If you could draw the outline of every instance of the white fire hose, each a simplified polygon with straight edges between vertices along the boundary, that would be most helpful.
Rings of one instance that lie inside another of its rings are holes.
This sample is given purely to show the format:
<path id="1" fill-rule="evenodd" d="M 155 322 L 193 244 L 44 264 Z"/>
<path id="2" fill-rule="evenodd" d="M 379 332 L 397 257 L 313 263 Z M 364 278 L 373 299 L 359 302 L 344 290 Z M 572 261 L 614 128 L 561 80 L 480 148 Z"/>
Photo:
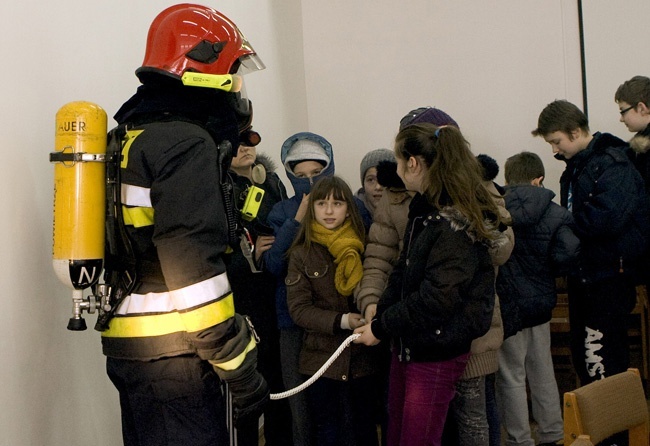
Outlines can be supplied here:
<path id="1" fill-rule="evenodd" d="M 287 391 L 275 394 L 270 394 L 270 400 L 278 400 L 292 396 L 300 392 L 309 386 L 319 378 L 340 355 L 346 347 L 356 339 L 362 335 L 358 332 L 357 334 L 353 334 L 346 338 L 332 355 L 320 368 L 317 372 L 306 381 L 300 385 Z"/>

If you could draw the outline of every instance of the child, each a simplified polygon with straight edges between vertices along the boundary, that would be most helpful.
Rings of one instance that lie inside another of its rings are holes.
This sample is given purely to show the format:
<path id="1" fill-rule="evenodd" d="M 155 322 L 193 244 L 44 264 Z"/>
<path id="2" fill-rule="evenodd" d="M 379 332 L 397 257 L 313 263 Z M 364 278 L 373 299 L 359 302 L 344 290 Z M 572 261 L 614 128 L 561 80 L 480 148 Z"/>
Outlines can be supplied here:
<path id="1" fill-rule="evenodd" d="M 650 196 L 650 78 L 643 76 L 634 76 L 634 77 L 620 85 L 615 94 L 615 100 L 619 107 L 620 119 L 631 132 L 636 132 L 635 136 L 629 141 L 628 156 L 643 178 L 646 194 Z M 645 267 L 642 272 L 641 283 L 647 287 L 650 282 L 650 252 L 645 252 Z"/>
<path id="2" fill-rule="evenodd" d="M 620 85 L 615 94 L 615 100 L 619 107 L 620 121 L 624 123 L 629 131 L 637 133 L 630 142 L 630 149 L 627 153 L 644 180 L 646 193 L 650 194 L 650 145 L 650 78 L 643 76 L 634 76 L 634 77 Z"/>
<path id="3" fill-rule="evenodd" d="M 355 302 L 368 322 L 374 318 L 378 301 L 385 288 L 389 276 L 398 258 L 407 224 L 409 204 L 415 192 L 406 190 L 404 184 L 397 174 L 397 166 L 393 151 L 389 151 L 390 157 L 382 148 L 367 154 L 362 162 L 361 169 L 364 178 L 368 178 L 368 172 L 375 173 L 377 182 L 381 185 L 382 196 L 373 210 L 373 222 L 368 233 L 364 264 L 364 274 L 360 285 L 355 291 Z M 386 440 L 388 379 L 390 362 L 390 353 L 388 344 L 379 347 L 381 359 L 377 374 L 380 391 L 375 393 L 378 416 L 382 433 L 382 445 Z M 427 122 L 437 125 L 457 124 L 445 111 L 432 107 L 420 107 L 409 112 L 400 121 L 400 128 L 419 122 Z M 366 166 L 376 164 L 368 159 L 376 157 L 379 152 L 387 156 L 377 163 L 375 168 L 366 169 Z"/>
<path id="4" fill-rule="evenodd" d="M 498 296 L 495 296 L 495 301 L 491 324 L 487 333 L 472 341 L 469 360 L 462 376 L 456 384 L 456 393 L 451 402 L 442 441 L 442 446 L 488 446 L 501 443 L 501 434 L 494 387 L 495 373 L 498 369 L 498 352 L 503 341 L 503 324 Z M 498 208 L 501 222 L 499 229 L 500 237 L 493 242 L 489 252 L 495 271 L 495 278 L 499 267 L 507 261 L 513 249 L 514 243 L 514 234 L 511 228 L 505 224 L 511 224 L 511 218 L 505 207 L 505 202 L 494 181 L 499 168 L 495 160 L 487 155 L 481 154 L 475 156 L 481 168 L 484 187 L 488 190 Z"/>
<path id="5" fill-rule="evenodd" d="M 373 346 L 383 340 L 393 340 L 393 354 L 390 375 L 388 445 L 440 445 L 443 428 L 449 404 L 455 393 L 455 385 L 465 369 L 472 340 L 486 333 L 490 326 L 494 303 L 494 269 L 487 247 L 499 236 L 497 229 L 499 222 L 498 209 L 490 194 L 483 185 L 480 168 L 462 135 L 456 127 L 420 123 L 404 127 L 396 136 L 395 149 L 399 174 L 407 189 L 417 192 L 410 205 L 409 221 L 400 258 L 392 273 L 377 308 L 377 314 L 372 322 L 354 331 L 362 335 L 355 342 Z"/>
<path id="6" fill-rule="evenodd" d="M 555 277 L 564 272 L 577 260 L 579 241 L 570 228 L 573 220 L 570 212 L 552 201 L 555 194 L 542 186 L 545 173 L 542 161 L 535 153 L 522 152 L 509 158 L 505 165 L 506 192 L 505 203 L 511 217 L 516 239 L 514 250 L 510 258 L 499 270 L 497 287 L 505 329 L 505 339 L 499 352 L 499 369 L 497 373 L 497 394 L 502 424 L 507 434 L 506 445 L 536 445 L 531 435 L 527 399 L 526 379 L 529 386 L 534 418 L 538 426 L 539 445 L 552 445 L 563 438 L 563 425 L 561 407 L 550 348 L 550 318 L 557 299 Z"/>
<path id="7" fill-rule="evenodd" d="M 362 256 L 365 238 L 365 229 L 349 187 L 342 179 L 334 176 L 320 180 L 313 188 L 309 196 L 309 207 L 290 252 L 287 279 L 287 300 L 292 320 L 305 331 L 300 357 L 299 372 L 305 375 L 313 375 L 330 357 L 354 329 L 362 325 L 362 317 L 352 300 L 352 291 L 363 275 Z M 318 445 L 377 445 L 377 434 L 374 419 L 366 409 L 368 396 L 374 389 L 372 377 L 374 366 L 372 349 L 357 344 L 345 350 L 327 370 L 324 375 L 306 390 L 313 432 L 312 438 L 316 438 Z"/>
<path id="8" fill-rule="evenodd" d="M 563 100 L 556 100 L 546 106 L 539 116 L 537 128 L 531 132 L 535 136 L 541 136 L 550 144 L 557 159 L 566 160 L 567 166 L 560 179 L 561 204 L 572 213 L 574 221 L 573 229 L 581 243 L 578 267 L 569 272 L 567 282 L 573 363 L 582 385 L 625 371 L 629 365 L 626 318 L 634 306 L 636 300 L 635 283 L 639 269 L 639 258 L 647 247 L 648 209 L 642 178 L 624 153 L 626 143 L 611 134 L 597 132 L 592 135 L 589 130 L 588 118 L 575 105 Z"/>
<path id="9" fill-rule="evenodd" d="M 387 280 L 399 256 L 408 219 L 408 209 L 414 192 L 406 190 L 403 182 L 397 173 L 394 153 L 393 159 L 380 161 L 376 167 L 378 181 L 384 189 L 383 195 L 377 206 L 373 215 L 373 222 L 370 228 L 364 262 L 364 274 L 360 286 L 355 292 L 355 298 L 358 306 L 367 321 L 372 320 L 375 314 L 377 303 L 386 286 Z M 456 121 L 443 110 L 433 107 L 422 107 L 409 111 L 400 121 L 399 131 L 409 125 L 420 123 L 429 123 L 437 126 L 450 125 L 457 126 Z"/>
<path id="10" fill-rule="evenodd" d="M 384 187 L 379 182 L 377 168 L 378 164 L 383 161 L 390 161 L 394 162 L 395 159 L 393 151 L 383 148 L 369 151 L 363 158 L 360 165 L 361 181 L 362 186 L 357 192 L 355 196 L 362 201 L 374 220 L 375 211 L 383 195 Z"/>
<path id="11" fill-rule="evenodd" d="M 285 279 L 287 271 L 287 259 L 286 254 L 297 234 L 303 219 L 308 212 L 308 199 L 311 188 L 319 181 L 333 175 L 335 170 L 332 145 L 320 135 L 309 132 L 299 132 L 286 139 L 281 148 L 281 159 L 295 192 L 294 196 L 275 204 L 268 215 L 267 222 L 272 227 L 275 238 L 273 244 L 263 255 L 264 267 L 276 277 L 275 297 L 276 311 L 280 336 L 280 344 L 283 381 L 286 388 L 291 389 L 301 384 L 304 380 L 298 371 L 298 357 L 302 344 L 303 330 L 294 324 L 287 307 Z M 309 438 L 309 421 L 307 405 L 304 391 L 289 398 L 293 420 L 293 436 L 294 446 L 309 446 L 313 440 Z M 360 212 L 369 226 L 370 217 L 362 202 L 355 199 Z"/>
<path id="12" fill-rule="evenodd" d="M 251 221 L 241 219 L 242 223 L 249 233 L 254 242 L 253 258 L 247 258 L 239 245 L 235 245 L 231 254 L 226 257 L 226 267 L 237 311 L 250 317 L 257 333 L 262 340 L 258 345 L 258 369 L 266 380 L 272 393 L 285 391 L 282 381 L 279 339 L 275 306 L 275 277 L 267 271 L 258 268 L 261 254 L 270 248 L 274 239 L 269 234 L 272 230 L 266 226 L 266 218 L 274 204 L 288 198 L 286 190 L 275 171 L 275 166 L 268 156 L 257 154 L 257 145 L 262 138 L 252 129 L 240 135 L 241 142 L 236 155 L 231 162 L 229 174 L 232 178 L 237 209 L 241 209 L 250 187 L 254 185 L 265 191 L 256 218 Z M 292 444 L 291 431 L 291 416 L 288 400 L 272 400 L 264 409 L 264 437 L 266 445 L 288 445 Z M 237 426 L 237 446 L 259 445 L 259 420 L 252 418 Z"/>
<path id="13" fill-rule="evenodd" d="M 295 195 L 274 205 L 268 216 L 267 222 L 273 229 L 275 239 L 270 249 L 263 254 L 264 266 L 276 277 L 275 300 L 277 321 L 280 334 L 280 353 L 282 365 L 282 376 L 285 387 L 289 390 L 305 382 L 298 370 L 298 357 L 302 342 L 303 331 L 295 325 L 290 316 L 287 308 L 285 280 L 287 269 L 286 254 L 298 231 L 307 209 L 308 195 L 312 186 L 316 181 L 334 174 L 334 164 L 332 146 L 326 139 L 319 135 L 308 132 L 300 132 L 289 137 L 283 144 L 281 151 L 281 160 L 285 167 L 287 175 L 295 191 Z M 309 436 L 309 422 L 307 401 L 303 391 L 288 399 L 292 413 L 294 446 L 311 446 L 312 440 Z"/>

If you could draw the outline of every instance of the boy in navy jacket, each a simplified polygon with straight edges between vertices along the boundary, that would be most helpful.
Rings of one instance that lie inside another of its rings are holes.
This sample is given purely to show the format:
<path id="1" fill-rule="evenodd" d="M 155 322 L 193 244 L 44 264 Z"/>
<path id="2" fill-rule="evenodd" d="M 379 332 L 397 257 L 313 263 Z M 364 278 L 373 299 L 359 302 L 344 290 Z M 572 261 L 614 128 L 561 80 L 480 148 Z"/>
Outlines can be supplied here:
<path id="1" fill-rule="evenodd" d="M 534 446 L 530 428 L 527 399 L 526 380 L 528 380 L 533 409 L 533 417 L 537 423 L 540 444 L 552 444 L 563 438 L 563 423 L 558 390 L 555 378 L 550 346 L 550 322 L 552 310 L 556 303 L 555 276 L 563 272 L 577 260 L 580 242 L 570 228 L 573 221 L 571 213 L 552 201 L 555 194 L 541 185 L 545 174 L 543 162 L 535 153 L 522 152 L 509 158 L 505 165 L 506 188 L 504 197 L 506 208 L 510 212 L 516 243 L 509 260 L 500 267 L 496 285 L 500 299 L 505 339 L 499 352 L 499 369 L 497 373 L 497 399 L 501 414 L 501 422 L 507 433 L 506 444 Z"/>
<path id="2" fill-rule="evenodd" d="M 627 143 L 608 133 L 590 133 L 587 116 L 574 105 L 564 100 L 555 100 L 540 113 L 537 128 L 531 132 L 535 136 L 541 136 L 550 144 L 557 159 L 566 161 L 567 165 L 560 179 L 562 205 L 572 212 L 574 222 L 573 229 L 581 243 L 578 267 L 569 272 L 567 283 L 573 363 L 582 385 L 625 371 L 629 365 L 626 318 L 635 305 L 636 295 L 635 286 L 639 279 L 642 255 L 647 248 L 648 206 L 642 178 L 625 154 Z"/>

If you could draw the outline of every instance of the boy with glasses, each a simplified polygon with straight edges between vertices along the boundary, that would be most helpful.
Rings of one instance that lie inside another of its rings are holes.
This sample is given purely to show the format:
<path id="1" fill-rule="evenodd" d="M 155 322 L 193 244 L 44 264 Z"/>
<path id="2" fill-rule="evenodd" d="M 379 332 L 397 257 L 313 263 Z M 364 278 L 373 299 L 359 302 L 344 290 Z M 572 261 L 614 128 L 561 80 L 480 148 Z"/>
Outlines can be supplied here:
<path id="1" fill-rule="evenodd" d="M 635 76 L 619 86 L 615 94 L 615 100 L 619 107 L 620 121 L 624 123 L 630 132 L 637 132 L 629 142 L 628 156 L 643 178 L 646 194 L 650 196 L 650 78 L 643 76 Z M 650 252 L 645 252 L 645 269 L 643 273 L 642 282 L 646 287 L 650 280 Z"/>
<path id="2" fill-rule="evenodd" d="M 625 124 L 629 131 L 637 134 L 629 141 L 630 149 L 628 155 L 644 180 L 646 193 L 650 193 L 650 157 L 649 153 L 650 147 L 650 78 L 643 76 L 634 76 L 634 77 L 620 85 L 615 94 L 615 101 L 619 107 L 621 117 L 620 121 Z"/>

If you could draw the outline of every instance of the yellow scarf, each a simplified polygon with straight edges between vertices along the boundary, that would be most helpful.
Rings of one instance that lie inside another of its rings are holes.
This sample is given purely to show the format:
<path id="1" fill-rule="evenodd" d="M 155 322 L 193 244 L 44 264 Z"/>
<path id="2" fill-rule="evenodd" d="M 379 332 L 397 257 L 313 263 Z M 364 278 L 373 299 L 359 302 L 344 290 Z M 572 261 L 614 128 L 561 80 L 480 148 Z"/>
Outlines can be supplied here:
<path id="1" fill-rule="evenodd" d="M 363 244 L 352 227 L 350 220 L 348 218 L 338 229 L 332 230 L 326 228 L 314 220 L 311 225 L 312 235 L 312 241 L 325 246 L 334 258 L 334 264 L 337 265 L 335 273 L 335 285 L 338 292 L 343 296 L 350 296 L 356 286 L 360 281 L 363 275 L 363 269 L 361 255 L 364 250 Z"/>

